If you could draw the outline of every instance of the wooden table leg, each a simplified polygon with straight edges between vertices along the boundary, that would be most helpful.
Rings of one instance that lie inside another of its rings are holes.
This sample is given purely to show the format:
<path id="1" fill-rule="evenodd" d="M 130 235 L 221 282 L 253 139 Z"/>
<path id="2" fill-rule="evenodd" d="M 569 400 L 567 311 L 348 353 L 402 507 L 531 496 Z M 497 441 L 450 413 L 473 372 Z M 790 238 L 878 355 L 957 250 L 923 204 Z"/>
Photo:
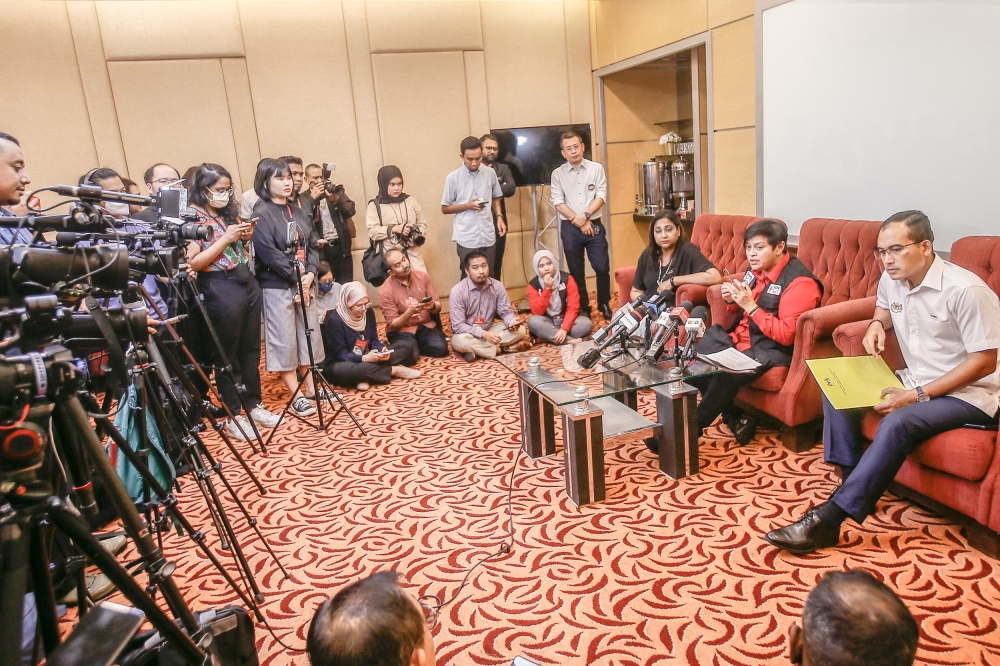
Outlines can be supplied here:
<path id="1" fill-rule="evenodd" d="M 606 497 L 605 482 L 603 435 L 603 411 L 591 406 L 582 414 L 575 412 L 575 404 L 559 408 L 563 418 L 563 431 L 565 462 L 565 476 L 567 493 L 571 500 L 578 506 L 604 501 Z"/>
<path id="2" fill-rule="evenodd" d="M 699 469 L 697 402 L 697 389 L 685 383 L 681 383 L 672 390 L 672 384 L 654 387 L 657 406 L 657 419 L 660 425 L 656 434 L 659 451 L 659 470 L 674 479 L 678 479 L 698 473 Z"/>
<path id="3" fill-rule="evenodd" d="M 522 381 L 518 381 L 520 410 L 522 426 L 522 446 L 524 451 L 529 457 L 534 459 L 555 454 L 555 417 L 552 403 L 544 399 L 538 391 L 531 389 L 530 385 Z"/>

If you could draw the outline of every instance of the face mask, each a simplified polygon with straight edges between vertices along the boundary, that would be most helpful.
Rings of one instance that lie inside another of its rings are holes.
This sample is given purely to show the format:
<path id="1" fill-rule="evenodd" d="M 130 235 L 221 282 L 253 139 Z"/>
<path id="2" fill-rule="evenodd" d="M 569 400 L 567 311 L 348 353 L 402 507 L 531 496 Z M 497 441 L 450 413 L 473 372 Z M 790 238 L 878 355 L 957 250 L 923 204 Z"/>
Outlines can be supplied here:
<path id="1" fill-rule="evenodd" d="M 116 216 L 128 215 L 130 211 L 128 203 L 118 202 L 110 201 L 112 202 L 105 202 L 104 207 L 109 214 Z"/>
<path id="2" fill-rule="evenodd" d="M 334 282 L 318 282 L 318 288 L 321 293 L 329 293 L 332 289 Z"/>
<path id="3" fill-rule="evenodd" d="M 210 198 L 210 204 L 215 207 L 222 208 L 228 205 L 230 196 L 228 192 L 217 192 L 209 190 Z"/>

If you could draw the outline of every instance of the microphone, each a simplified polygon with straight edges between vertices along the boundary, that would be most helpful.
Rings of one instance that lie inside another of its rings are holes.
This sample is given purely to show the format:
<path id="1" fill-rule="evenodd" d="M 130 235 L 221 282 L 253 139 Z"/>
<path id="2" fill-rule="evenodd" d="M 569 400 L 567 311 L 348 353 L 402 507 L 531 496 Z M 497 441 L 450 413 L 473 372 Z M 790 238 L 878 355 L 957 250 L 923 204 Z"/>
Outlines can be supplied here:
<path id="1" fill-rule="evenodd" d="M 78 186 L 59 185 L 48 188 L 52 191 L 63 196 L 73 197 L 89 201 L 114 201 L 149 206 L 156 204 L 157 198 L 122 192 L 104 190 L 97 186 L 92 185 Z"/>
<path id="2" fill-rule="evenodd" d="M 648 310 L 652 310 L 651 316 L 658 316 L 661 312 L 661 305 L 665 302 L 668 297 L 668 294 L 662 293 L 657 293 L 647 301 L 644 303 Z"/>
<path id="3" fill-rule="evenodd" d="M 592 337 L 595 343 L 600 343 L 618 323 L 622 317 L 632 312 L 642 304 L 642 295 L 630 303 L 626 304 L 615 313 L 611 321 L 602 328 L 595 332 Z"/>
<path id="4" fill-rule="evenodd" d="M 608 347 L 615 342 L 619 334 L 623 333 L 627 335 L 637 329 L 641 321 L 646 318 L 648 313 L 645 305 L 639 305 L 634 311 L 624 314 L 620 317 L 616 317 L 618 321 L 614 328 L 601 343 L 586 352 L 578 358 L 578 364 L 585 369 L 591 369 L 596 365 L 602 352 Z"/>
<path id="5" fill-rule="evenodd" d="M 709 315 L 708 310 L 703 306 L 697 306 L 691 313 L 691 317 L 687 319 L 684 326 L 687 335 L 687 339 L 681 355 L 682 359 L 688 357 L 695 343 L 704 336 L 706 330 L 706 326 L 705 322 Z"/>
<path id="6" fill-rule="evenodd" d="M 664 345 L 671 334 L 675 331 L 678 326 L 683 326 L 692 310 L 693 306 L 690 301 L 684 301 L 677 307 L 663 312 L 657 322 L 661 327 L 653 336 L 649 349 L 644 353 L 643 358 L 657 360 L 662 353 Z"/>

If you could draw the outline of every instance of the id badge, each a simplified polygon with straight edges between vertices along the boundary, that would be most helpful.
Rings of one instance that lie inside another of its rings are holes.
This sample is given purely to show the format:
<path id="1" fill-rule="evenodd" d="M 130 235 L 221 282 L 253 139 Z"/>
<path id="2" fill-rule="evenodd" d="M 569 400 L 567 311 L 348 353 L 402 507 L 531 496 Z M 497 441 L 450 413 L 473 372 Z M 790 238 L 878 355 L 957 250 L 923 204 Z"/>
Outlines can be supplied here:
<path id="1" fill-rule="evenodd" d="M 482 317 L 475 317 L 473 321 L 474 325 L 476 325 L 483 326 L 485 323 L 485 319 Z"/>
<path id="2" fill-rule="evenodd" d="M 367 340 L 360 339 L 356 341 L 353 351 L 353 353 L 362 357 L 367 351 L 369 344 Z"/>
<path id="3" fill-rule="evenodd" d="M 304 263 L 305 261 L 305 249 L 301 247 L 297 250 L 296 255 L 296 259 L 300 262 Z"/>
<path id="4" fill-rule="evenodd" d="M 552 319 L 553 325 L 557 327 L 557 328 L 561 326 L 564 320 L 564 316 L 553 316 Z"/>

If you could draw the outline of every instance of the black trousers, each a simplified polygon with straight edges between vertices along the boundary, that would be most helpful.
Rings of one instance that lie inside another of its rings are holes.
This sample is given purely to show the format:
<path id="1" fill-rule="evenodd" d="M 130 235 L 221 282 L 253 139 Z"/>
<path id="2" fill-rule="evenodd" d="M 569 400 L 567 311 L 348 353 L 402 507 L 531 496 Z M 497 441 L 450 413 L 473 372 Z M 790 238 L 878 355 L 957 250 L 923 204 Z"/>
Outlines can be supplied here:
<path id="1" fill-rule="evenodd" d="M 421 325 L 415 333 L 397 332 L 390 332 L 387 336 L 391 346 L 395 348 L 396 342 L 401 340 L 410 342 L 415 345 L 419 355 L 437 358 L 446 357 L 449 353 L 447 340 L 442 330 L 438 327 L 431 328 Z"/>
<path id="2" fill-rule="evenodd" d="M 586 280 L 585 252 L 596 274 L 598 306 L 609 304 L 611 291 L 609 247 L 606 228 L 598 218 L 591 221 L 596 233 L 592 236 L 586 235 L 577 227 L 564 219 L 561 223 L 561 236 L 567 264 L 570 273 L 577 285 L 580 297 L 580 312 L 588 315 L 591 311 Z"/>
<path id="3" fill-rule="evenodd" d="M 703 398 L 698 405 L 698 422 L 699 428 L 702 432 L 715 421 L 721 413 L 724 423 L 730 425 L 742 416 L 742 412 L 735 404 L 734 400 L 740 388 L 753 382 L 771 368 L 763 365 L 756 368 L 755 372 L 738 374 L 725 372 L 686 380 L 690 384 L 698 388 Z"/>
<path id="4" fill-rule="evenodd" d="M 507 238 L 506 234 L 501 236 L 497 227 L 497 218 L 494 216 L 493 220 L 496 237 L 494 266 L 491 266 L 491 276 L 502 282 L 502 266 L 506 243 Z"/>
<path id="5" fill-rule="evenodd" d="M 259 366 L 261 355 L 261 322 L 262 302 L 261 293 L 256 281 L 252 276 L 247 284 L 239 282 L 235 271 L 205 271 L 198 274 L 197 286 L 203 295 L 206 311 L 215 330 L 226 358 L 230 362 L 235 380 L 246 387 L 245 400 L 251 409 L 261 403 L 261 386 Z M 241 400 L 229 374 L 221 370 L 224 362 L 214 344 L 210 344 L 211 357 L 216 368 L 215 376 L 220 395 L 232 413 L 237 416 L 241 411 Z"/>
<path id="6" fill-rule="evenodd" d="M 394 350 L 387 362 L 377 363 L 342 361 L 335 361 L 327 362 L 323 370 L 323 375 L 330 383 L 338 386 L 353 387 L 362 382 L 373 384 L 389 384 L 391 379 L 391 366 L 396 365 L 410 366 L 416 363 L 418 354 L 415 343 L 405 340 L 398 340 L 390 346 Z M 332 358 L 332 353 L 328 352 L 327 358 Z"/>
<path id="7" fill-rule="evenodd" d="M 327 262 L 331 267 L 336 282 L 343 284 L 354 280 L 353 273 L 353 257 L 349 247 L 346 256 L 344 256 L 341 240 L 337 239 L 320 248 L 321 259 Z"/>

